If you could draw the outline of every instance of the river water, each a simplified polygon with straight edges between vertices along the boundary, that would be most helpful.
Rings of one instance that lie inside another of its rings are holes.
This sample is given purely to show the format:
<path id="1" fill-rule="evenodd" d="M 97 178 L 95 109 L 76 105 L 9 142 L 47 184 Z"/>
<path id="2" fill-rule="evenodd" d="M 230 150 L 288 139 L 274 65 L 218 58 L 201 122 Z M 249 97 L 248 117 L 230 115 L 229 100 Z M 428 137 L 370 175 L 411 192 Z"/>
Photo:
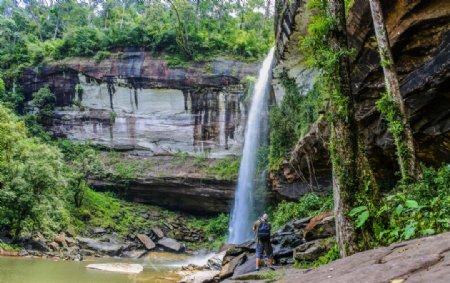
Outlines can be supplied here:
<path id="1" fill-rule="evenodd" d="M 87 259 L 80 262 L 68 261 L 57 261 L 49 259 L 11 257 L 0 257 L 0 283 L 107 283 L 124 283 L 128 282 L 139 283 L 163 283 L 176 282 L 182 278 L 174 272 L 184 265 L 189 264 L 191 259 L 186 255 L 182 255 L 159 252 L 152 252 L 149 256 L 137 260 L 127 259 L 97 258 Z M 144 271 L 139 274 L 126 274 L 87 269 L 86 266 L 93 263 L 112 263 L 110 262 L 137 263 L 144 265 Z"/>

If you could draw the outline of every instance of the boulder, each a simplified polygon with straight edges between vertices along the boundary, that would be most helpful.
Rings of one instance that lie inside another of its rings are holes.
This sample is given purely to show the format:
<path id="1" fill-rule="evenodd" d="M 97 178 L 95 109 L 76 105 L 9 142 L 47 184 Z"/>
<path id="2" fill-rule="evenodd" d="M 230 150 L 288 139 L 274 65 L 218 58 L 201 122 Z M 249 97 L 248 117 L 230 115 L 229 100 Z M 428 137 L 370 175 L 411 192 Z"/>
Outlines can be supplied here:
<path id="1" fill-rule="evenodd" d="M 82 256 L 86 256 L 90 257 L 95 256 L 96 252 L 92 250 L 88 249 L 82 249 L 81 248 L 80 253 Z"/>
<path id="2" fill-rule="evenodd" d="M 331 213 L 326 213 L 319 215 L 312 218 L 309 223 L 306 227 L 304 231 L 304 237 L 306 241 L 309 241 L 317 239 L 327 238 L 335 235 L 335 220 Z"/>
<path id="3" fill-rule="evenodd" d="M 104 242 L 101 242 L 97 240 L 89 238 L 84 238 L 78 237 L 77 239 L 81 247 L 90 249 L 102 254 L 106 254 L 111 256 L 115 256 L 119 254 L 123 247 L 121 244 L 116 244 Z"/>
<path id="4" fill-rule="evenodd" d="M 223 260 L 225 253 L 225 251 L 224 251 L 215 255 L 207 261 L 206 266 L 207 269 L 212 270 L 221 270 Z"/>
<path id="5" fill-rule="evenodd" d="M 126 251 L 121 254 L 121 257 L 125 257 L 135 259 L 141 258 L 143 256 L 147 253 L 147 250 L 133 250 L 129 251 Z"/>
<path id="6" fill-rule="evenodd" d="M 106 229 L 105 229 L 101 227 L 94 227 L 91 232 L 94 234 L 103 234 L 107 233 Z"/>
<path id="7" fill-rule="evenodd" d="M 233 274 L 235 269 L 240 265 L 246 260 L 247 256 L 245 253 L 243 253 L 236 257 L 231 260 L 223 266 L 222 265 L 222 270 L 220 271 L 220 275 L 219 275 L 221 280 L 231 277 Z"/>
<path id="8" fill-rule="evenodd" d="M 143 270 L 143 266 L 140 264 L 117 263 L 107 263 L 105 264 L 90 264 L 86 266 L 87 268 L 91 269 L 95 269 L 105 271 L 114 272 L 127 273 L 134 274 L 141 273 Z"/>
<path id="9" fill-rule="evenodd" d="M 325 254 L 335 243 L 333 236 L 329 238 L 316 240 L 302 244 L 294 249 L 294 258 L 298 261 L 313 261 L 317 259 L 321 256 Z"/>
<path id="10" fill-rule="evenodd" d="M 246 259 L 242 264 L 235 268 L 233 275 L 234 276 L 236 276 L 252 272 L 256 270 L 256 256 L 255 254 L 250 256 L 248 255 Z"/>
<path id="11" fill-rule="evenodd" d="M 31 239 L 28 243 L 29 248 L 30 250 L 32 249 L 41 252 L 50 252 L 50 249 L 46 243 L 44 238 L 42 237 L 38 237 Z"/>
<path id="12" fill-rule="evenodd" d="M 22 249 L 18 254 L 18 256 L 27 256 L 30 254 L 26 251 L 28 250 Z"/>
<path id="13" fill-rule="evenodd" d="M 72 238 L 68 237 L 65 237 L 65 240 L 69 247 L 76 245 L 76 240 Z"/>
<path id="14" fill-rule="evenodd" d="M 53 251 L 55 251 L 59 250 L 59 244 L 54 241 L 50 243 L 49 246 Z"/>
<path id="15" fill-rule="evenodd" d="M 158 245 L 162 246 L 165 250 L 173 251 L 176 252 L 180 252 L 182 251 L 184 247 L 177 241 L 175 239 L 169 238 L 164 238 L 158 241 Z"/>
<path id="16" fill-rule="evenodd" d="M 54 238 L 54 242 L 55 242 L 62 246 L 63 247 L 67 248 L 68 247 L 68 243 L 67 243 L 65 235 L 62 233 L 58 235 Z"/>
<path id="17" fill-rule="evenodd" d="M 203 271 L 182 271 L 177 273 L 184 277 L 177 283 L 202 283 L 217 282 L 219 281 L 213 279 L 219 275 L 219 271 L 211 270 L 205 270 Z"/>
<path id="18" fill-rule="evenodd" d="M 69 235 L 71 237 L 76 237 L 76 232 L 74 228 L 70 226 L 69 226 L 66 231 L 67 235 Z"/>
<path id="19" fill-rule="evenodd" d="M 142 244 L 144 245 L 147 250 L 151 250 L 155 248 L 156 246 L 156 245 L 147 235 L 143 234 L 137 234 L 137 237 Z"/>
<path id="20" fill-rule="evenodd" d="M 153 233 L 156 237 L 160 239 L 164 237 L 165 236 L 163 231 L 158 227 L 154 227 L 151 229 Z"/>
<path id="21" fill-rule="evenodd" d="M 312 218 L 310 215 L 309 217 L 307 217 L 297 220 L 293 221 L 292 224 L 294 228 L 299 229 L 305 228 Z"/>

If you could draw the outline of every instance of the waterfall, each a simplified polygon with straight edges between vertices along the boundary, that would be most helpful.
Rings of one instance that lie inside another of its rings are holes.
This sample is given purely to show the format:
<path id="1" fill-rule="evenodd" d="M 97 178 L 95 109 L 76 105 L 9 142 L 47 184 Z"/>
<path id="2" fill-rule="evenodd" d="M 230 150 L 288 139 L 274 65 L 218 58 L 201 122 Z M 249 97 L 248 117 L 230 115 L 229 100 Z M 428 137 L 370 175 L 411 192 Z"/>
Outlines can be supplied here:
<path id="1" fill-rule="evenodd" d="M 253 92 L 246 127 L 243 153 L 239 171 L 238 184 L 235 196 L 229 229 L 229 243 L 242 243 L 252 238 L 251 226 L 256 217 L 257 209 L 255 199 L 255 187 L 257 154 L 262 141 L 265 139 L 263 132 L 267 125 L 267 117 L 266 113 L 268 105 L 268 99 L 269 87 L 271 76 L 274 48 L 272 48 L 262 64 Z"/>

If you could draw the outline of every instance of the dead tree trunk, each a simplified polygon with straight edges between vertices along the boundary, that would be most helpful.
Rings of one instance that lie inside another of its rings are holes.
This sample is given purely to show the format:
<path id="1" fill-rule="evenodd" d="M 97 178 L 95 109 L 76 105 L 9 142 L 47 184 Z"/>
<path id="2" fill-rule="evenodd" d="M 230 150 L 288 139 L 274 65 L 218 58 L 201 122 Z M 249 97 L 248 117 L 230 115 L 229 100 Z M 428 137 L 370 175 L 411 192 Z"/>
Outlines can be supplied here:
<path id="1" fill-rule="evenodd" d="M 354 112 L 354 101 L 351 88 L 350 71 L 350 62 L 348 54 L 348 48 L 344 0 L 330 0 L 330 15 L 334 18 L 335 23 L 332 27 L 330 39 L 330 47 L 337 54 L 341 54 L 332 72 L 333 80 L 332 82 L 336 97 L 333 101 L 333 105 L 335 117 L 332 124 L 331 143 L 330 147 L 333 164 L 333 185 L 334 207 L 336 226 L 336 238 L 342 258 L 356 251 L 356 240 L 354 228 L 348 214 L 352 207 L 358 187 L 357 160 L 358 148 L 357 127 Z"/>
<path id="2" fill-rule="evenodd" d="M 398 79 L 389 42 L 387 31 L 385 25 L 382 8 L 381 7 L 380 0 L 369 0 L 370 4 L 372 17 L 382 66 L 385 79 L 385 83 L 387 94 L 391 96 L 401 112 L 401 121 L 403 125 L 404 133 L 404 142 L 406 143 L 407 153 L 402 155 L 399 142 L 396 140 L 397 154 L 403 179 L 416 179 L 419 174 L 415 151 L 413 136 L 411 128 L 407 117 L 407 113 L 405 105 L 401 95 Z"/>

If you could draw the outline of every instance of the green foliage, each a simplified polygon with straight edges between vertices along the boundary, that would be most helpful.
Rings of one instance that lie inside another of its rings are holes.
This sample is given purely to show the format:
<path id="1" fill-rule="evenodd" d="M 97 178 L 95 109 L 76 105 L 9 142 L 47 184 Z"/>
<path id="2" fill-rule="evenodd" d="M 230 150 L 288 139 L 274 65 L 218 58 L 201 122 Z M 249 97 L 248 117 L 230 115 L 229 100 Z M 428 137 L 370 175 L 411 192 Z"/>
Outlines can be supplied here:
<path id="1" fill-rule="evenodd" d="M 240 157 L 234 156 L 229 156 L 224 159 L 221 160 L 210 167 L 206 170 L 207 173 L 216 175 L 222 179 L 229 180 L 236 180 L 238 176 L 240 163 L 241 160 Z"/>
<path id="2" fill-rule="evenodd" d="M 402 177 L 402 182 L 407 182 L 409 178 L 408 169 L 409 153 L 405 139 L 405 130 L 404 126 L 402 122 L 402 115 L 399 108 L 397 104 L 393 99 L 392 95 L 386 93 L 378 100 L 376 104 L 377 108 L 383 115 L 386 119 L 388 123 L 388 131 L 392 134 L 396 148 L 396 154 L 399 161 L 400 172 Z"/>
<path id="3" fill-rule="evenodd" d="M 256 60 L 264 56 L 273 42 L 273 26 L 271 21 L 258 11 L 265 7 L 265 3 L 257 0 L 242 6 L 239 2 L 223 2 L 209 1 L 196 3 L 185 0 L 170 1 L 169 6 L 165 1 L 139 2 L 125 2 L 113 0 L 84 3 L 77 1 L 57 1 L 49 4 L 37 1 L 29 1 L 18 5 L 13 1 L 1 1 L 0 6 L 0 67 L 4 79 L 12 80 L 19 77 L 24 68 L 74 56 L 95 56 L 97 62 L 109 56 L 109 52 L 129 47 L 137 47 L 153 52 L 157 55 L 168 55 L 177 60 L 170 60 L 169 65 L 180 65 L 190 60 L 204 61 L 218 55 L 230 56 L 245 60 Z"/>
<path id="4" fill-rule="evenodd" d="M 249 105 L 250 101 L 254 88 L 255 83 L 257 78 L 253 76 L 245 76 L 240 83 L 244 85 L 244 94 L 242 100 L 245 105 Z"/>
<path id="5" fill-rule="evenodd" d="M 366 246 L 376 246 L 379 244 L 388 244 L 399 241 L 444 232 L 450 230 L 450 219 L 448 216 L 450 212 L 450 193 L 448 189 L 450 188 L 450 168 L 448 165 L 436 170 L 428 168 L 423 168 L 424 175 L 423 179 L 415 183 L 406 184 L 402 183 L 391 193 L 385 195 L 379 203 L 373 207 L 362 206 L 354 208 L 349 214 L 355 221 L 355 227 L 367 231 L 373 231 L 374 235 L 371 243 L 365 243 Z"/>
<path id="6" fill-rule="evenodd" d="M 70 30 L 65 34 L 63 38 L 64 42 L 62 49 L 68 56 L 94 56 L 104 40 L 103 35 L 100 31 L 95 28 L 87 27 L 77 27 Z"/>
<path id="7" fill-rule="evenodd" d="M 13 251 L 17 252 L 21 250 L 21 247 L 19 245 L 15 244 L 8 244 L 1 241 L 0 242 L 0 252 L 1 250 L 6 251 Z"/>
<path id="8" fill-rule="evenodd" d="M 340 253 L 339 248 L 336 243 L 325 255 L 321 256 L 316 260 L 312 263 L 312 267 L 314 268 L 327 264 L 340 258 Z"/>
<path id="9" fill-rule="evenodd" d="M 6 107 L 16 111 L 16 112 L 20 112 L 20 111 L 23 106 L 23 104 L 24 98 L 20 92 L 20 88 L 15 87 L 12 91 L 7 91 L 6 86 L 3 80 L 0 77 L 0 102 Z"/>
<path id="10" fill-rule="evenodd" d="M 65 177 L 65 169 L 61 154 L 57 148 L 43 144 L 36 140 L 28 137 L 24 123 L 19 121 L 13 114 L 0 104 L 0 182 L 1 186 L 0 195 L 0 226 L 11 231 L 14 235 L 18 236 L 23 232 L 32 232 L 38 230 L 48 233 L 62 229 L 67 224 L 68 214 L 64 207 L 64 195 L 67 188 L 67 181 Z"/>
<path id="11" fill-rule="evenodd" d="M 333 202 L 332 195 L 320 195 L 313 193 L 309 193 L 300 198 L 298 202 L 292 202 L 282 201 L 272 212 L 272 217 L 271 217 L 274 228 L 282 227 L 286 222 L 318 214 L 327 211 L 331 210 L 333 206 Z"/>
<path id="12" fill-rule="evenodd" d="M 111 57 L 112 53 L 108 51 L 101 50 L 97 52 L 94 57 L 94 60 L 98 63 L 103 60 L 108 58 Z"/>
<path id="13" fill-rule="evenodd" d="M 0 77 L 0 97 L 2 97 L 6 95 L 6 89 L 4 83 L 4 82 Z"/>
<path id="14" fill-rule="evenodd" d="M 311 262 L 309 261 L 301 261 L 303 262 L 296 261 L 294 266 L 297 268 L 305 269 L 316 268 L 323 265 L 327 264 L 340 258 L 340 254 L 339 247 L 335 243 L 331 249 L 327 251 L 327 253 L 321 256 L 317 259 L 316 260 Z"/>
<path id="15" fill-rule="evenodd" d="M 302 96 L 301 92 L 298 88 L 294 79 L 288 77 L 287 73 L 282 73 L 280 77 L 282 83 L 285 89 L 286 93 L 279 106 L 275 106 L 271 109 L 269 118 L 270 124 L 269 168 L 276 169 L 280 165 L 285 158 L 288 152 L 292 149 L 299 139 L 303 138 L 305 134 L 309 131 L 310 126 L 318 119 L 319 113 L 323 106 L 321 94 L 316 83 L 306 96 Z"/>
<path id="16" fill-rule="evenodd" d="M 49 86 L 45 86 L 45 87 L 40 88 L 37 92 L 33 93 L 33 98 L 32 102 L 34 106 L 38 108 L 38 116 L 39 120 L 44 121 L 42 120 L 51 116 L 55 106 L 56 101 L 54 95 L 48 87 Z"/>
<path id="17" fill-rule="evenodd" d="M 207 225 L 206 226 L 207 235 L 218 237 L 225 235 L 228 233 L 228 226 L 230 221 L 229 216 L 228 214 L 222 214 L 224 213 L 220 214 L 216 217 L 209 220 Z"/>

